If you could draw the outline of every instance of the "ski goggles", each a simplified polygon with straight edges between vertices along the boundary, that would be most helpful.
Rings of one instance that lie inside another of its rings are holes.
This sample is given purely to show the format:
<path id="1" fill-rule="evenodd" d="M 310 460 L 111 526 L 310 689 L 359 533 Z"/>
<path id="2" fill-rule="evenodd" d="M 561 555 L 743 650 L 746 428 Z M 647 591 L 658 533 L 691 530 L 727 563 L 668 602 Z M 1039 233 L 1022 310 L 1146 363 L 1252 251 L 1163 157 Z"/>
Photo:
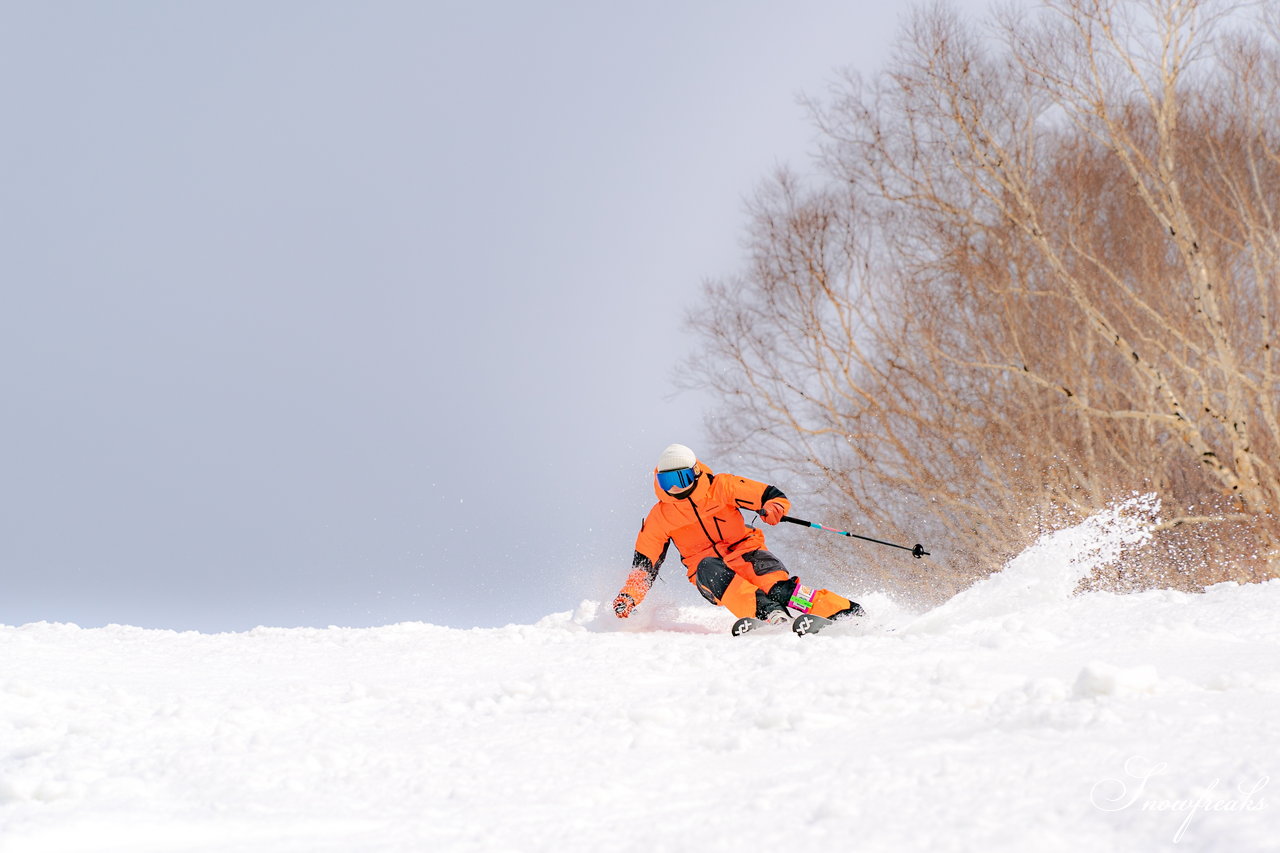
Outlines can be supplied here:
<path id="1" fill-rule="evenodd" d="M 661 489 L 668 492 L 686 489 L 694 483 L 697 477 L 697 472 L 694 467 L 684 468 L 657 472 L 657 481 Z"/>

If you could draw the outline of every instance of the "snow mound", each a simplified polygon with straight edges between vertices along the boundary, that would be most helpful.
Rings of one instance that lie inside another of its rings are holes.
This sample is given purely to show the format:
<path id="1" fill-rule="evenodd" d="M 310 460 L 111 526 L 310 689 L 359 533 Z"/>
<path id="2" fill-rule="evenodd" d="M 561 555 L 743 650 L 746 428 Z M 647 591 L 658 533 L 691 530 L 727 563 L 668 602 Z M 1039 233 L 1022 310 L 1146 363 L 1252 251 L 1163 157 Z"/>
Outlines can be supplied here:
<path id="1" fill-rule="evenodd" d="M 1073 693 L 1077 698 L 1092 698 L 1102 696 L 1148 694 L 1154 692 L 1159 682 L 1159 677 L 1155 667 L 1147 665 L 1129 668 L 1119 667 L 1100 662 L 1092 662 L 1082 669 L 1075 682 Z"/>
<path id="2" fill-rule="evenodd" d="M 1009 562 L 1004 569 L 964 590 L 941 605 L 913 620 L 903 630 L 910 632 L 940 632 L 965 623 L 1018 613 L 1026 613 L 1041 606 L 1058 604 L 1072 595 L 1079 583 L 1096 569 L 1112 563 L 1126 550 L 1140 545 L 1148 540 L 1159 516 L 1160 502 L 1156 495 L 1135 495 L 1090 517 L 1078 525 L 1046 534 L 1024 552 Z"/>

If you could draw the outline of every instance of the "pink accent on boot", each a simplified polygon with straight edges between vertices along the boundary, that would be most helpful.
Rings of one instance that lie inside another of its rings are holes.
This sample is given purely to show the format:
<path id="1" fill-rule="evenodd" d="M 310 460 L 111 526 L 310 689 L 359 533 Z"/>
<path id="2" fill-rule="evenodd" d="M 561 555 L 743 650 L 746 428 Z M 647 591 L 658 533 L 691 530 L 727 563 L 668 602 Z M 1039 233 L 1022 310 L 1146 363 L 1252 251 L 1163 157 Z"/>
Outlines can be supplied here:
<path id="1" fill-rule="evenodd" d="M 810 613 L 813 607 L 813 600 L 816 590 L 797 583 L 796 587 L 791 596 L 787 606 L 804 614 Z"/>

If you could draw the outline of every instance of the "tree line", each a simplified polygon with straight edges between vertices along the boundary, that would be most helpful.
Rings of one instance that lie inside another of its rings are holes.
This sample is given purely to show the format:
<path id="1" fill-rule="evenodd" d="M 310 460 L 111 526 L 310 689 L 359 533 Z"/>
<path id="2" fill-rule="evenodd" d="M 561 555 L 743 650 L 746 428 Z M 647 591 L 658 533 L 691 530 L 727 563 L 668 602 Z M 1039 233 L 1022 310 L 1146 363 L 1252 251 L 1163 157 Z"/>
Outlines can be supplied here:
<path id="1" fill-rule="evenodd" d="M 1090 583 L 1120 590 L 1280 577 L 1280 374 L 1275 335 L 1280 296 L 1280 22 L 1276 3 L 1232 5 L 1204 0 L 1050 0 L 1034 9 L 1009 9 L 976 23 L 940 5 L 919 9 L 907 20 L 889 66 L 870 80 L 849 73 L 810 106 L 821 140 L 813 175 L 783 169 L 761 187 L 749 205 L 748 255 L 740 272 L 706 283 L 693 329 L 704 356 L 685 380 L 712 392 L 718 404 L 708 426 L 719 453 L 747 453 L 829 522 L 915 541 L 931 536 L 936 557 L 928 567 L 865 552 L 850 562 L 856 572 L 943 596 L 1002 565 L 1045 530 L 1076 521 L 1133 492 L 1156 492 L 1163 506 L 1153 545 Z"/>

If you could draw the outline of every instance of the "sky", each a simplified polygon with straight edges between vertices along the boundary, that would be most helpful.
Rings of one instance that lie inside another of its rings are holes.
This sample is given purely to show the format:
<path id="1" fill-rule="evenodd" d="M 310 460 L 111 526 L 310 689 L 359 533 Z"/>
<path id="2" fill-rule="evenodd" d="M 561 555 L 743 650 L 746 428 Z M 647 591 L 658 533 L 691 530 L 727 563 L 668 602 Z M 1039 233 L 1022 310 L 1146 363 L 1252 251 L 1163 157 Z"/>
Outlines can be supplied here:
<path id="1" fill-rule="evenodd" d="M 702 444 L 708 397 L 674 388 L 673 371 L 698 351 L 684 322 L 707 279 L 731 274 L 744 263 L 745 198 L 780 164 L 808 170 L 816 134 L 798 96 L 820 96 L 846 66 L 870 75 L 885 63 L 903 6 L 845 0 L 593 2 L 30 2 L 0 3 L 0 623 L 71 622 L 218 632 L 272 626 L 364 626 L 416 620 L 467 628 L 526 621 L 615 593 L 629 568 L 636 529 L 653 499 L 650 469 L 667 443 Z M 749 448 L 736 460 L 707 459 L 713 468 L 751 476 Z"/>

